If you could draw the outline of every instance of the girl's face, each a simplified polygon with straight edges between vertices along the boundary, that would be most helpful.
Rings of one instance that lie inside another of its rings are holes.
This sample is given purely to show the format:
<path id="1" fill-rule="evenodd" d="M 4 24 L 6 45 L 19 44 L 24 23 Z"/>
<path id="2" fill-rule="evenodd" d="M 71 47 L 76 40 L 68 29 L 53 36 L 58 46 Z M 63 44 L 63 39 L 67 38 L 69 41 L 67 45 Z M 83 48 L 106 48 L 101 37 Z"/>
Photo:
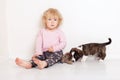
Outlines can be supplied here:
<path id="1" fill-rule="evenodd" d="M 48 17 L 46 20 L 46 28 L 52 30 L 57 28 L 58 26 L 58 17 Z"/>

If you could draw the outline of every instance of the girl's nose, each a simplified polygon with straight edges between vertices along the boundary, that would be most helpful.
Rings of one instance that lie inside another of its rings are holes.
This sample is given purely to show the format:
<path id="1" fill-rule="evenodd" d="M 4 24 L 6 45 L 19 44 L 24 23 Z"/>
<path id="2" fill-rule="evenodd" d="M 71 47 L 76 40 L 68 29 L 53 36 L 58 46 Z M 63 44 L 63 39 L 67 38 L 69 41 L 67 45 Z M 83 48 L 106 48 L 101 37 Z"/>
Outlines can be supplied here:
<path id="1" fill-rule="evenodd" d="M 54 20 L 52 20 L 51 22 L 53 25 L 54 21 Z"/>

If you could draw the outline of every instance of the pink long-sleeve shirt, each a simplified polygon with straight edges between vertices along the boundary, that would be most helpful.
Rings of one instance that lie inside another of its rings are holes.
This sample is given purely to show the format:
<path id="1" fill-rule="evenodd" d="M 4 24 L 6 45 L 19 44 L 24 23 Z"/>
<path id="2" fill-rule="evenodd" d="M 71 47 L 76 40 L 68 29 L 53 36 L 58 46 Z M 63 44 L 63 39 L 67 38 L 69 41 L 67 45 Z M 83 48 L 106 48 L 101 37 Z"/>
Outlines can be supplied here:
<path id="1" fill-rule="evenodd" d="M 36 50 L 35 50 L 37 54 L 41 54 L 46 51 L 49 49 L 47 48 L 53 47 L 53 50 L 56 51 L 63 50 L 64 49 L 66 45 L 66 41 L 64 33 L 59 29 L 51 30 L 53 31 L 45 29 L 44 28 L 40 30 L 38 36 L 37 37 L 36 46 Z"/>

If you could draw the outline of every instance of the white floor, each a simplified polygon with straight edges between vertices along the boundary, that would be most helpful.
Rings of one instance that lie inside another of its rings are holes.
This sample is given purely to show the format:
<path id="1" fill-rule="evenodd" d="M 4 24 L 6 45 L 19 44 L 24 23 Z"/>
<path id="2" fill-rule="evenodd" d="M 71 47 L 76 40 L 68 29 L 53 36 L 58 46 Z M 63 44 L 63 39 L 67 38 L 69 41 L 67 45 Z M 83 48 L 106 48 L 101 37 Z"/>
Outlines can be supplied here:
<path id="1" fill-rule="evenodd" d="M 36 69 L 38 68 L 29 69 L 25 69 L 17 66 L 14 62 L 14 60 L 7 59 L 5 60 L 1 60 L 0 63 L 0 79 L 3 80 L 120 80 L 120 60 L 114 59 L 107 59 L 104 61 L 99 62 L 95 61 L 78 62 L 75 63 L 71 65 L 67 64 L 63 63 L 65 64 L 56 64 L 53 66 L 42 70 Z"/>

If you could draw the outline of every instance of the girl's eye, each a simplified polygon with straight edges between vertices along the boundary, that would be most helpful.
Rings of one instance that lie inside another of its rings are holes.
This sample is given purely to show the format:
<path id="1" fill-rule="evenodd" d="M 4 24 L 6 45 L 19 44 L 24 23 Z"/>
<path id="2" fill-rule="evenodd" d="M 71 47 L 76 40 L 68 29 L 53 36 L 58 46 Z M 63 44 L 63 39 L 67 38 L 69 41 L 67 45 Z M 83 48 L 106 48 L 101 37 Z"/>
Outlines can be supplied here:
<path id="1" fill-rule="evenodd" d="M 57 21 L 57 19 L 54 19 L 54 21 Z"/>
<path id="2" fill-rule="evenodd" d="M 47 19 L 50 21 L 51 21 L 51 19 Z"/>

